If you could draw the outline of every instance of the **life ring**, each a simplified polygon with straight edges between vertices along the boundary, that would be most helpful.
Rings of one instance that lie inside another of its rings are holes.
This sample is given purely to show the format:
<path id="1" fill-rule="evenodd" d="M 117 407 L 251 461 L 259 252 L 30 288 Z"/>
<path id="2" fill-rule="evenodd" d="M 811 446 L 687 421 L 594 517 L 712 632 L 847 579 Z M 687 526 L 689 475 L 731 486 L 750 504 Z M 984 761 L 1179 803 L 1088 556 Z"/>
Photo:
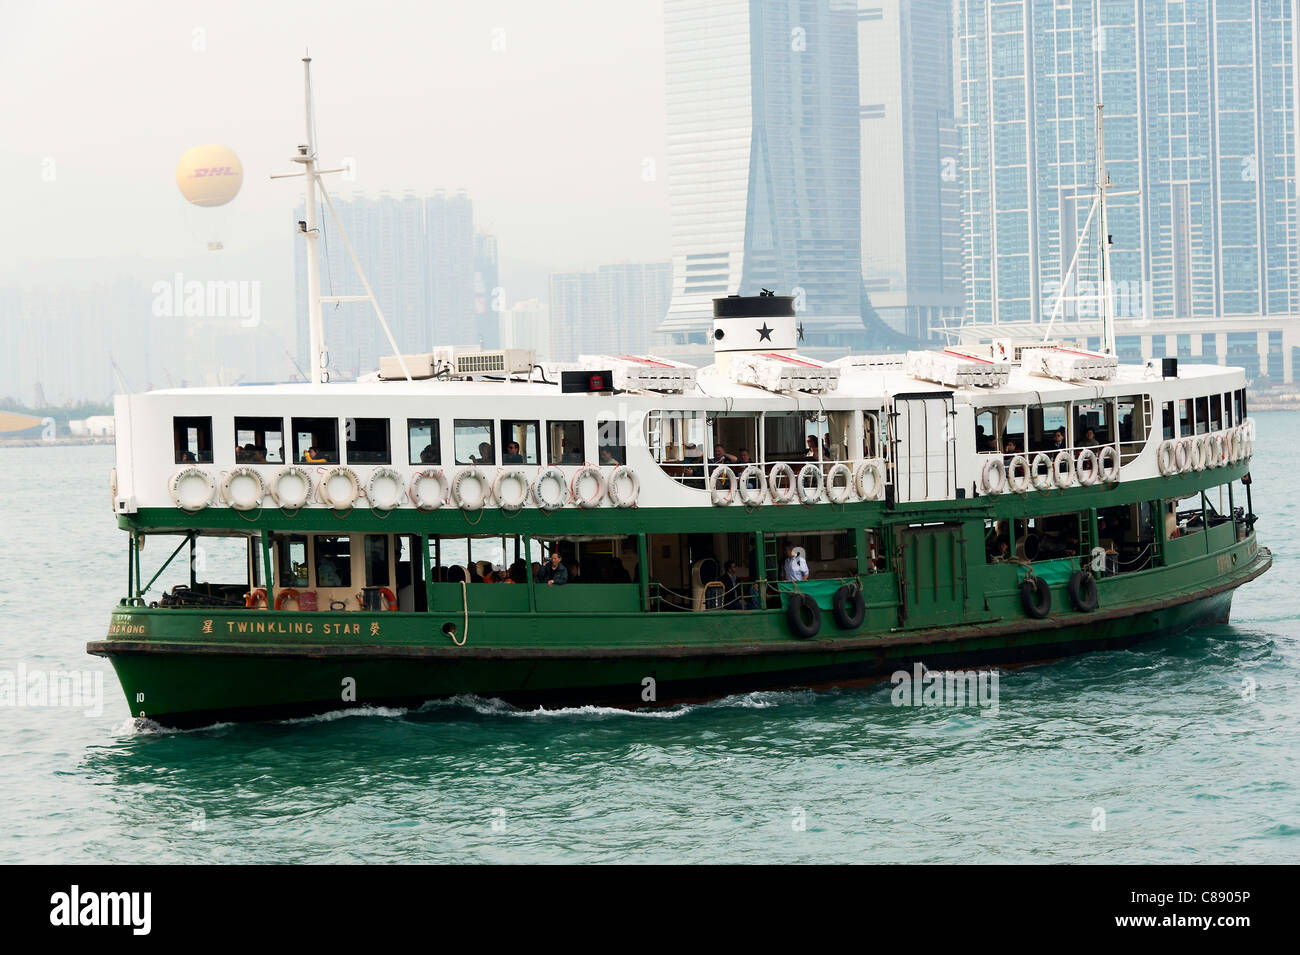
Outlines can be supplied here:
<path id="1" fill-rule="evenodd" d="M 257 587 L 245 594 L 245 608 L 256 608 L 260 601 L 261 607 L 266 607 L 267 603 L 267 590 L 263 587 Z"/>
<path id="2" fill-rule="evenodd" d="M 525 474 L 516 468 L 499 471 L 493 483 L 493 495 L 501 509 L 508 512 L 519 511 L 526 503 L 530 493 L 530 482 Z M 507 481 L 513 481 L 519 488 L 517 498 L 507 499 L 504 492 L 504 488 Z"/>
<path id="3" fill-rule="evenodd" d="M 402 475 L 391 467 L 379 467 L 372 473 L 366 485 L 366 496 L 371 508 L 383 511 L 391 510 L 398 507 L 404 490 L 404 481 Z"/>
<path id="4" fill-rule="evenodd" d="M 1179 439 L 1175 447 L 1175 462 L 1176 468 L 1179 473 L 1186 473 L 1191 469 L 1192 447 L 1192 439 L 1187 437 Z"/>
<path id="5" fill-rule="evenodd" d="M 723 465 L 714 468 L 709 478 L 708 486 L 712 503 L 716 506 L 726 506 L 731 504 L 736 494 L 736 474 L 729 466 Z"/>
<path id="6" fill-rule="evenodd" d="M 819 502 L 825 487 L 825 476 L 819 464 L 810 463 L 803 466 L 798 473 L 797 486 L 798 497 L 802 504 L 809 505 Z M 812 479 L 811 489 L 806 482 L 808 478 Z"/>
<path id="7" fill-rule="evenodd" d="M 350 467 L 336 466 L 327 470 L 319 482 L 317 492 L 325 504 L 334 509 L 339 510 L 350 508 L 356 503 L 361 491 L 361 484 L 358 476 Z M 338 488 L 342 483 L 342 490 Z"/>
<path id="8" fill-rule="evenodd" d="M 260 506 L 266 494 L 265 483 L 258 472 L 248 467 L 238 467 L 226 473 L 223 477 L 220 485 L 221 497 L 226 504 L 234 509 L 242 511 L 252 510 Z"/>
<path id="9" fill-rule="evenodd" d="M 867 461 L 858 466 L 855 478 L 855 485 L 860 499 L 865 501 L 876 500 L 880 498 L 883 487 L 883 475 L 880 465 L 875 461 Z"/>
<path id="10" fill-rule="evenodd" d="M 421 511 L 426 512 L 432 511 L 442 506 L 446 501 L 448 490 L 448 483 L 442 468 L 421 470 L 412 476 L 407 489 L 408 498 L 415 507 Z M 435 482 L 437 489 L 436 495 L 431 497 L 425 495 L 423 488 L 424 484 L 430 481 Z"/>
<path id="11" fill-rule="evenodd" d="M 197 467 L 189 467 L 178 470 L 171 478 L 168 485 L 171 498 L 177 507 L 182 510 L 192 512 L 200 511 L 207 507 L 211 501 L 215 490 L 215 481 L 209 473 Z"/>
<path id="12" fill-rule="evenodd" d="M 589 509 L 598 507 L 606 492 L 606 483 L 604 475 L 597 466 L 587 465 L 581 468 L 575 473 L 570 486 L 570 492 L 573 500 L 580 508 Z M 578 492 L 585 478 L 591 478 L 595 486 L 592 493 L 584 495 Z"/>
<path id="13" fill-rule="evenodd" d="M 825 482 L 825 491 L 828 498 L 833 504 L 846 504 L 854 492 L 854 475 L 852 470 L 845 462 L 836 462 L 827 472 Z M 842 483 L 836 484 L 836 478 L 842 478 Z"/>
<path id="14" fill-rule="evenodd" d="M 1098 454 L 1098 467 L 1102 480 L 1111 483 L 1118 483 L 1121 478 L 1121 456 L 1114 445 L 1105 445 Z"/>
<path id="15" fill-rule="evenodd" d="M 1157 465 L 1162 476 L 1169 477 L 1178 472 L 1176 461 L 1176 443 L 1172 440 L 1165 440 L 1160 446 L 1157 453 Z"/>
<path id="16" fill-rule="evenodd" d="M 1030 467 L 1028 459 L 1023 454 L 1015 454 L 1006 467 L 1008 485 L 1011 490 L 1018 494 L 1024 494 L 1031 488 L 1032 484 Z"/>
<path id="17" fill-rule="evenodd" d="M 1052 459 L 1044 452 L 1038 452 L 1031 461 L 1031 479 L 1034 487 L 1040 491 L 1050 490 L 1054 484 L 1054 478 L 1052 472 Z"/>
<path id="18" fill-rule="evenodd" d="M 301 508 L 309 502 L 314 489 L 312 475 L 306 469 L 293 465 L 280 470 L 272 480 L 270 487 L 270 495 L 280 508 L 294 510 Z M 296 484 L 296 489 L 292 486 Z"/>
<path id="19" fill-rule="evenodd" d="M 1052 599 L 1050 587 L 1042 577 L 1027 577 L 1020 585 L 1022 604 L 1026 614 L 1033 619 L 1044 619 L 1050 614 Z"/>
<path id="20" fill-rule="evenodd" d="M 287 602 L 291 600 L 298 601 L 300 596 L 298 591 L 290 588 L 277 592 L 275 599 L 275 610 L 282 610 Z"/>
<path id="21" fill-rule="evenodd" d="M 856 630 L 861 627 L 865 620 L 866 614 L 865 600 L 861 587 L 849 584 L 842 586 L 836 590 L 833 599 L 833 614 L 837 625 L 843 630 Z"/>
<path id="22" fill-rule="evenodd" d="M 1192 447 L 1192 454 L 1191 458 L 1192 470 L 1196 472 L 1200 472 L 1204 470 L 1208 462 L 1209 454 L 1208 440 L 1208 435 L 1199 435 L 1194 440 Z"/>
<path id="23" fill-rule="evenodd" d="M 790 594 L 786 610 L 787 622 L 794 635 L 801 639 L 810 639 L 818 634 L 821 624 L 821 610 L 810 596 L 796 592 Z"/>
<path id="24" fill-rule="evenodd" d="M 1097 455 L 1091 448 L 1083 448 L 1079 453 L 1075 466 L 1075 473 L 1079 483 L 1085 486 L 1095 485 L 1100 479 L 1100 474 Z"/>
<path id="25" fill-rule="evenodd" d="M 1052 475 L 1054 483 L 1060 488 L 1066 488 L 1075 483 L 1074 459 L 1068 450 L 1061 450 L 1055 455 L 1052 465 Z"/>
<path id="26" fill-rule="evenodd" d="M 1071 603 L 1078 610 L 1082 612 L 1091 612 L 1097 609 L 1099 601 L 1097 583 L 1092 574 L 1082 570 L 1075 570 L 1069 579 L 1068 586 L 1068 592 Z"/>
<path id="27" fill-rule="evenodd" d="M 1206 444 L 1207 448 L 1206 467 L 1213 469 L 1221 466 L 1222 462 L 1222 442 L 1220 436 L 1216 433 L 1212 433 L 1207 436 Z"/>
<path id="28" fill-rule="evenodd" d="M 622 508 L 634 507 L 638 503 L 640 487 L 639 475 L 631 468 L 625 465 L 619 465 L 613 469 L 608 479 L 607 493 L 610 501 L 615 507 Z M 620 488 L 625 479 L 630 487 L 626 495 Z"/>
<path id="29" fill-rule="evenodd" d="M 1227 443 L 1229 451 L 1229 463 L 1236 463 L 1240 460 L 1241 454 L 1241 439 L 1240 426 L 1229 429 L 1227 433 Z"/>
<path id="30" fill-rule="evenodd" d="M 561 508 L 568 502 L 569 490 L 567 479 L 563 472 L 557 467 L 551 466 L 541 470 L 532 485 L 532 491 L 535 502 L 540 509 L 547 512 Z M 555 496 L 548 496 L 545 490 L 548 484 L 555 487 L 556 491 Z"/>
<path id="31" fill-rule="evenodd" d="M 750 464 L 739 475 L 737 492 L 742 504 L 748 506 L 760 504 L 763 498 L 765 489 L 765 482 L 762 468 L 755 464 Z"/>
<path id="32" fill-rule="evenodd" d="M 482 471 L 476 465 L 464 469 L 457 473 L 451 484 L 451 500 L 463 511 L 476 512 L 482 510 L 488 502 L 491 492 L 491 486 Z M 479 490 L 477 498 L 467 496 L 465 492 L 465 483 L 471 481 L 477 485 Z"/>
<path id="33" fill-rule="evenodd" d="M 981 482 L 984 493 L 993 496 L 1001 495 L 1007 486 L 1007 473 L 1005 464 L 1000 456 L 992 456 L 985 459 L 981 472 Z"/>
<path id="34" fill-rule="evenodd" d="M 788 463 L 780 462 L 773 466 L 769 475 L 768 485 L 770 494 L 775 504 L 788 504 L 792 502 L 797 494 L 796 481 L 793 469 Z M 778 475 L 785 478 L 785 486 L 781 487 L 778 481 Z"/>

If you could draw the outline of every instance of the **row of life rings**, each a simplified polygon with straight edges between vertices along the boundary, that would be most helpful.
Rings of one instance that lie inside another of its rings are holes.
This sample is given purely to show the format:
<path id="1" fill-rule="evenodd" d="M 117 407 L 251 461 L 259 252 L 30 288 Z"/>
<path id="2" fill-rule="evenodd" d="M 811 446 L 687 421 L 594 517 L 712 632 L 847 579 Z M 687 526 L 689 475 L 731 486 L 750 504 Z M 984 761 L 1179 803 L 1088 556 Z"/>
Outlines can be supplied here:
<path id="1" fill-rule="evenodd" d="M 1177 474 L 1203 471 L 1208 468 L 1212 469 L 1247 460 L 1253 456 L 1255 435 L 1253 419 L 1226 431 L 1166 440 L 1160 446 L 1157 453 L 1158 469 L 1163 476 L 1170 477 Z"/>
<path id="2" fill-rule="evenodd" d="M 779 505 L 798 503 L 810 505 L 820 502 L 824 496 L 833 503 L 842 504 L 857 500 L 872 501 L 882 499 L 885 484 L 884 471 L 878 461 L 867 461 L 858 465 L 856 472 L 847 462 L 837 462 L 824 472 L 821 464 L 807 463 L 796 473 L 790 464 L 783 462 L 775 464 L 767 475 L 759 464 L 750 464 L 739 471 L 726 465 L 713 468 L 707 487 L 714 506 L 727 506 L 736 501 L 746 506 L 756 506 L 767 500 Z"/>
<path id="3" fill-rule="evenodd" d="M 606 500 L 617 508 L 635 507 L 639 501 L 640 479 L 636 472 L 627 466 L 618 466 L 608 474 L 592 464 L 578 469 L 571 479 L 558 467 L 545 467 L 532 480 L 522 469 L 502 469 L 491 479 L 480 467 L 467 467 L 450 476 L 439 468 L 420 470 L 407 482 L 401 473 L 390 467 L 376 468 L 364 483 L 355 470 L 342 465 L 329 468 L 317 480 L 303 467 L 292 465 L 279 470 L 268 482 L 254 467 L 238 467 L 216 478 L 209 472 L 193 466 L 180 469 L 169 478 L 168 489 L 173 504 L 188 512 L 201 511 L 217 499 L 235 510 L 248 511 L 260 507 L 268 496 L 280 509 L 297 510 L 313 499 L 335 510 L 350 510 L 363 495 L 374 510 L 388 511 L 401 505 L 403 496 L 420 511 L 432 511 L 450 503 L 465 511 L 476 512 L 493 502 L 504 511 L 514 512 L 531 503 L 547 512 L 571 503 L 583 509 L 598 507 Z"/>
<path id="4" fill-rule="evenodd" d="M 1100 482 L 1119 483 L 1121 471 L 1120 457 L 1114 445 L 1106 445 L 1099 449 L 1083 448 L 1076 454 L 1066 449 L 1055 453 L 1039 452 L 1030 457 L 1023 454 L 1016 454 L 1006 461 L 1000 456 L 988 456 L 981 469 L 980 481 L 982 492 L 993 497 L 1009 490 L 1018 494 L 1025 494 L 1031 490 L 1046 491 L 1074 486 L 1092 486 Z"/>

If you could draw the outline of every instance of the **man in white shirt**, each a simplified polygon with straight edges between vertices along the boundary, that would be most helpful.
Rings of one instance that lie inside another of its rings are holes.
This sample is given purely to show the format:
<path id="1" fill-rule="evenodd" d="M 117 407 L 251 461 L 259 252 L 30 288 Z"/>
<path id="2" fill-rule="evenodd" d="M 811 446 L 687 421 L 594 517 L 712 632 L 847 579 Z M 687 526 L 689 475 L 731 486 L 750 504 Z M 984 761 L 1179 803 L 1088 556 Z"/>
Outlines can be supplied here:
<path id="1" fill-rule="evenodd" d="M 808 579 L 809 571 L 802 548 L 795 548 L 786 543 L 783 550 L 784 558 L 782 576 L 784 580 L 796 582 Z"/>

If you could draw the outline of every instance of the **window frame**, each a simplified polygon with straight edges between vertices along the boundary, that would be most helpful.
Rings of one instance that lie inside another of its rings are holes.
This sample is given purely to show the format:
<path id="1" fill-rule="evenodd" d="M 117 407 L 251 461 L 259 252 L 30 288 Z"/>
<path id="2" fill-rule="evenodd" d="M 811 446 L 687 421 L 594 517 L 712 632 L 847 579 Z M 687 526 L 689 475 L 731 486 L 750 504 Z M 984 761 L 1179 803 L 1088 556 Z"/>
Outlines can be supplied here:
<path id="1" fill-rule="evenodd" d="M 407 418 L 407 438 L 408 462 L 411 466 L 441 465 L 441 448 L 440 418 Z M 417 453 L 411 439 L 417 421 L 429 426 L 430 440 Z M 426 448 L 431 448 L 433 453 L 432 460 L 426 461 L 419 457 Z"/>

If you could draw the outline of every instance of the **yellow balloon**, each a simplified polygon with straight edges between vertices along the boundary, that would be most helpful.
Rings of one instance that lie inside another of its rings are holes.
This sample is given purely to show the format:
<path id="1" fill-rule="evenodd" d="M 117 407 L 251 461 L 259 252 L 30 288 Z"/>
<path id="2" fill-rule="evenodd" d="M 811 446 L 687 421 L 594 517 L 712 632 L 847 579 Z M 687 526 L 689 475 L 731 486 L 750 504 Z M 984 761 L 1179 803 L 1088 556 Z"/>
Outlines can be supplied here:
<path id="1" fill-rule="evenodd" d="M 183 154 L 176 168 L 176 181 L 181 194 L 192 204 L 203 207 L 221 206 L 235 198 L 242 184 L 243 173 L 241 161 L 232 150 L 222 145 L 208 144 L 190 148 Z"/>

